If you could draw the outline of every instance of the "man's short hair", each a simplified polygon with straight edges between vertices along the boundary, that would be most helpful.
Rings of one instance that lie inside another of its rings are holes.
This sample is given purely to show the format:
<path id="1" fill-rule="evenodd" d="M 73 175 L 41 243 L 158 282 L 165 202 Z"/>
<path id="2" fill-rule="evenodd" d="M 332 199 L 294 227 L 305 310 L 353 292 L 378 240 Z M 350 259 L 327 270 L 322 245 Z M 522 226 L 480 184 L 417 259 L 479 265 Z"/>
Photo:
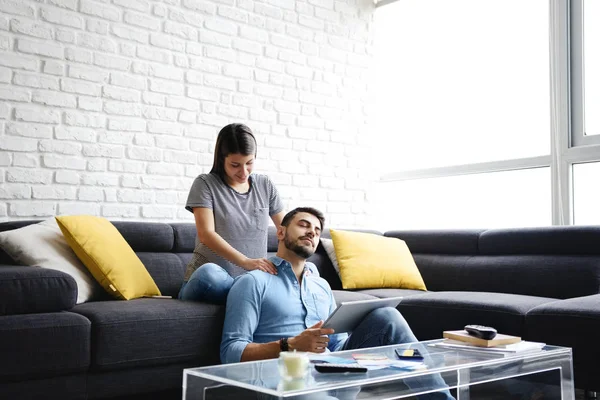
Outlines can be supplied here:
<path id="1" fill-rule="evenodd" d="M 325 218 L 323 214 L 318 210 L 314 208 L 310 207 L 297 207 L 286 214 L 282 220 L 281 225 L 287 227 L 293 219 L 295 215 L 302 212 L 311 214 L 317 218 L 320 222 L 322 231 L 324 228 Z"/>

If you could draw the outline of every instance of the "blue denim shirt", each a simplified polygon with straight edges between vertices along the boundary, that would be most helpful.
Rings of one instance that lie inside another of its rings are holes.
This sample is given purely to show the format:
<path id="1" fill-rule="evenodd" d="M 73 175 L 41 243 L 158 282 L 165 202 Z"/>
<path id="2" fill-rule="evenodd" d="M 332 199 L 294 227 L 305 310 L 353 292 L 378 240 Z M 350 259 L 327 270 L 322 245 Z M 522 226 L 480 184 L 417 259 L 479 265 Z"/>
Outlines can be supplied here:
<path id="1" fill-rule="evenodd" d="M 325 321 L 335 309 L 336 305 L 330 286 L 325 280 L 319 277 L 317 268 L 314 264 L 307 262 L 304 267 L 302 285 L 299 284 L 290 263 L 278 257 L 270 257 L 279 274 L 275 275 L 255 270 L 237 277 L 228 295 L 220 353 L 221 361 L 225 363 L 239 362 L 246 346 L 250 343 L 266 343 L 297 335 L 321 320 Z M 348 337 L 346 333 L 330 335 L 329 350 L 334 351 L 340 349 Z"/>

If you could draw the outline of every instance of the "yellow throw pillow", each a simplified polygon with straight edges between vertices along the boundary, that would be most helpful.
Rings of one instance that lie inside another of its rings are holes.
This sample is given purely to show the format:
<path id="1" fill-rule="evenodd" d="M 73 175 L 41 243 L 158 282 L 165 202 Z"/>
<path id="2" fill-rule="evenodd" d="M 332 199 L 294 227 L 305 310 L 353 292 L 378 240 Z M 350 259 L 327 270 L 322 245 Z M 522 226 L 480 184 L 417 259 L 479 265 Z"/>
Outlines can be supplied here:
<path id="1" fill-rule="evenodd" d="M 391 288 L 397 288 L 421 290 L 427 290 L 421 275 L 407 246 L 403 240 L 373 234 L 329 229 L 331 234 L 339 266 L 341 280 L 344 289 Z"/>
<path id="2" fill-rule="evenodd" d="M 104 218 L 92 216 L 58 216 L 56 220 L 67 242 L 92 275 L 108 293 L 117 298 L 128 300 L 146 296 L 161 295 L 160 291 L 145 267 L 132 249 L 112 223 Z"/>

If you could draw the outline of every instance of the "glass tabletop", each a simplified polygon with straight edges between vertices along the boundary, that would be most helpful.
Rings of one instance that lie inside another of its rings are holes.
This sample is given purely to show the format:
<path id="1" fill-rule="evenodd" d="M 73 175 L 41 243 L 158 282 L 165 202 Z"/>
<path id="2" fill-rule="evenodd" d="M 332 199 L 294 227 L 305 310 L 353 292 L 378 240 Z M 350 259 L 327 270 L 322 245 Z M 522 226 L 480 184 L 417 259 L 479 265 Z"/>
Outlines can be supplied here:
<path id="1" fill-rule="evenodd" d="M 390 368 L 372 369 L 365 373 L 317 373 L 312 364 L 310 373 L 306 378 L 298 381 L 286 381 L 281 379 L 277 359 L 193 368 L 184 370 L 184 387 L 188 379 L 201 378 L 205 380 L 238 387 L 278 397 L 288 397 L 361 385 L 381 384 L 401 380 L 407 381 L 429 375 L 469 370 L 473 376 L 469 379 L 476 379 L 477 371 L 487 379 L 496 377 L 500 379 L 514 373 L 515 368 L 524 373 L 535 372 L 536 368 L 523 368 L 523 366 L 536 366 L 536 360 L 556 359 L 560 362 L 570 361 L 572 349 L 545 345 L 541 350 L 518 353 L 497 353 L 435 347 L 443 339 L 429 341 L 373 348 L 342 351 L 327 354 L 331 356 L 352 360 L 354 354 L 375 354 L 385 356 L 392 360 L 398 360 L 395 349 L 418 349 L 424 356 L 423 365 L 415 369 Z M 452 383 L 446 379 L 447 385 L 456 387 L 460 385 L 458 374 Z M 324 355 L 310 354 L 310 359 L 320 358 Z M 434 390 L 443 389 L 444 386 L 428 388 Z M 540 365 L 538 369 L 547 368 L 549 365 Z"/>

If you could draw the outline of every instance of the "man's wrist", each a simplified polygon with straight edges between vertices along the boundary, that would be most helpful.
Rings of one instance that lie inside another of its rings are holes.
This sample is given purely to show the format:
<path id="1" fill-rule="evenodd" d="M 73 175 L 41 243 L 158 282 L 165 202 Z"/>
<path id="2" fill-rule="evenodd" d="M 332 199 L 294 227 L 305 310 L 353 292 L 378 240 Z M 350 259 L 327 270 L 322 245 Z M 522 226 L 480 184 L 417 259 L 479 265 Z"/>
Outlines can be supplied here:
<path id="1" fill-rule="evenodd" d="M 279 341 L 280 351 L 282 352 L 291 350 L 289 347 L 289 345 L 288 338 L 281 338 Z"/>

